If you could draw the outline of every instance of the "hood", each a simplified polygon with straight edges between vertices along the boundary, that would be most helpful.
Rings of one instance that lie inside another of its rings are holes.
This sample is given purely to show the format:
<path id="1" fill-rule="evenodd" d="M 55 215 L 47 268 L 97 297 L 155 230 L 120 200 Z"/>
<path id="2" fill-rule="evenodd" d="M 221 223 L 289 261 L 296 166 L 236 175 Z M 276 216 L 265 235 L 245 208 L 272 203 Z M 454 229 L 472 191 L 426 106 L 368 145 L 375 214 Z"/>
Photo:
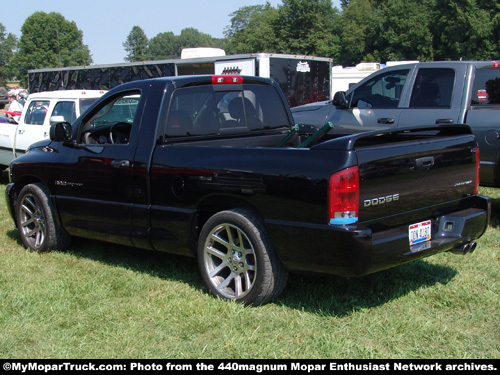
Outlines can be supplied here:
<path id="1" fill-rule="evenodd" d="M 36 142 L 30 145 L 28 148 L 27 152 L 34 149 L 40 149 L 50 145 L 53 142 L 48 138 Z"/>
<path id="2" fill-rule="evenodd" d="M 324 101 L 320 102 L 317 102 L 295 107 L 291 109 L 294 120 L 296 124 L 312 125 L 318 127 L 323 126 L 329 117 L 330 111 L 334 109 L 333 105 L 331 101 Z"/>
<path id="3" fill-rule="evenodd" d="M 327 101 L 325 101 L 310 103 L 294 107 L 291 108 L 291 112 L 294 113 L 305 111 L 315 111 L 320 109 L 326 106 L 331 105 L 331 100 Z"/>

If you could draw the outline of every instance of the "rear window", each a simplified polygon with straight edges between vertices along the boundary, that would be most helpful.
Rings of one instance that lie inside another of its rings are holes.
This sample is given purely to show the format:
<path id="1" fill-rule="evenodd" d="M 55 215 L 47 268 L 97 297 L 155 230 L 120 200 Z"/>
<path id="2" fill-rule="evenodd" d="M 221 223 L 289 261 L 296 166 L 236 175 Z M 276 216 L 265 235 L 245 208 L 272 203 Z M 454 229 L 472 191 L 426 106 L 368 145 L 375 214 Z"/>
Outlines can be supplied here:
<path id="1" fill-rule="evenodd" d="M 223 91 L 215 90 L 213 86 L 198 86 L 177 89 L 172 96 L 166 121 L 165 132 L 165 138 L 207 135 L 234 134 L 281 128 L 290 126 L 286 110 L 280 97 L 272 86 L 260 85 L 243 85 L 243 89 L 234 91 Z"/>
<path id="2" fill-rule="evenodd" d="M 471 104 L 475 106 L 496 105 L 500 105 L 500 68 L 488 68 L 478 69 L 476 72 L 473 87 Z"/>

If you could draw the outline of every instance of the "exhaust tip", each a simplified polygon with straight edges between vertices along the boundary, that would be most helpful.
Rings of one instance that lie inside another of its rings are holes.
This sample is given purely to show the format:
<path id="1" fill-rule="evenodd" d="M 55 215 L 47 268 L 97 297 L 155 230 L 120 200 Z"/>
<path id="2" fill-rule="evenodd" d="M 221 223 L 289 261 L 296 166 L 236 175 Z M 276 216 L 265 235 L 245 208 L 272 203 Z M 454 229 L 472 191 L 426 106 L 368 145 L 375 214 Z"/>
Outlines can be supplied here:
<path id="1" fill-rule="evenodd" d="M 474 252 L 477 246 L 477 243 L 476 242 L 472 242 L 470 245 L 469 252 L 472 253 Z"/>
<path id="2" fill-rule="evenodd" d="M 462 245 L 458 245 L 458 246 L 450 250 L 449 251 L 455 254 L 463 255 L 474 252 L 477 246 L 477 243 L 473 241 L 469 242 L 468 242 Z"/>
<path id="3" fill-rule="evenodd" d="M 462 252 L 464 255 L 467 254 L 470 250 L 470 245 L 471 244 L 467 243 L 463 246 L 462 251 Z"/>

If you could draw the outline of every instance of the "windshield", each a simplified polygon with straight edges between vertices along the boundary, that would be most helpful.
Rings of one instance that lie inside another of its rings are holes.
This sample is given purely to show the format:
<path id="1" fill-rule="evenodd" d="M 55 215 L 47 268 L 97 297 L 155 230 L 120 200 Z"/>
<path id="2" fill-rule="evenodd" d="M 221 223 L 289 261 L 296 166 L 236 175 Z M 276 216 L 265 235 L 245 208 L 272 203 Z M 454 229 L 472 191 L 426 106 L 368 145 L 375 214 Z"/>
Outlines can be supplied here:
<path id="1" fill-rule="evenodd" d="M 126 122 L 132 125 L 140 98 L 137 94 L 130 96 L 126 96 L 110 103 L 102 108 L 94 117 L 92 122 L 95 129 L 103 126 L 109 126 L 109 124 L 120 122 Z"/>
<path id="2" fill-rule="evenodd" d="M 278 93 L 272 86 L 258 85 L 243 85 L 243 90 L 231 91 L 217 91 L 211 86 L 191 87 L 178 89 L 174 93 L 170 105 L 165 134 L 167 138 L 182 136 L 244 133 L 288 127 L 290 126 L 285 106 Z"/>

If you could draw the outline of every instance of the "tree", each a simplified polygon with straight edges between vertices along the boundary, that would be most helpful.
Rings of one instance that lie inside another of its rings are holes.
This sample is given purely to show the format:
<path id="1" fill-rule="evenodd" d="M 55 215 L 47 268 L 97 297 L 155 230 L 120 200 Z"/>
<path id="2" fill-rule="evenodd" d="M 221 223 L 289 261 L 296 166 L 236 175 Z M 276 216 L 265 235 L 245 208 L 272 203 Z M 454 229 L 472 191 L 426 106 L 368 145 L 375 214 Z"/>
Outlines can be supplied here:
<path id="1" fill-rule="evenodd" d="M 470 59 L 485 60 L 498 58 L 500 51 L 500 0 L 424 0 L 420 1 L 396 0 L 352 0 L 348 2 L 342 2 L 343 9 L 342 18 L 342 30 L 340 62 L 345 65 L 355 64 L 361 61 L 377 61 L 417 59 L 421 61 Z"/>
<path id="2" fill-rule="evenodd" d="M 14 74 L 10 65 L 10 62 L 13 56 L 15 47 L 17 42 L 17 38 L 11 33 L 7 34 L 4 25 L 0 23 L 0 86 L 6 84 L 6 81 L 13 77 Z"/>
<path id="3" fill-rule="evenodd" d="M 13 58 L 13 63 L 23 86 L 27 83 L 27 72 L 29 69 L 61 67 L 92 64 L 92 60 L 89 49 L 83 42 L 83 34 L 77 27 L 75 22 L 66 20 L 61 14 L 53 12 L 47 13 L 40 11 L 34 13 L 26 19 L 21 29 L 22 34 L 19 40 L 18 49 Z"/>
<path id="4" fill-rule="evenodd" d="M 436 58 L 446 60 L 471 59 L 491 59 L 498 58 L 499 49 L 498 30 L 498 12 L 500 7 L 498 1 L 464 0 L 436 0 L 436 4 L 434 13 L 435 17 L 432 28 L 433 33 L 437 36 L 434 40 L 434 47 Z"/>
<path id="5" fill-rule="evenodd" d="M 334 38 L 334 26 L 338 16 L 337 8 L 333 8 L 331 0 L 283 0 L 283 5 L 278 7 L 278 16 L 275 23 L 275 35 L 279 35 L 279 46 L 280 52 L 286 53 L 316 55 L 328 52 L 327 50 L 335 50 L 337 41 Z"/>
<path id="6" fill-rule="evenodd" d="M 252 19 L 256 14 L 260 14 L 265 11 L 270 9 L 272 7 L 268 1 L 265 5 L 245 6 L 241 8 L 230 14 L 231 18 L 231 22 L 230 26 L 226 27 L 224 33 L 225 37 L 229 39 L 238 33 L 246 29 L 249 25 Z"/>
<path id="7" fill-rule="evenodd" d="M 381 2 L 377 6 L 377 11 L 378 16 L 368 32 L 368 35 L 364 59 L 366 61 L 413 60 L 427 61 L 433 59 L 433 35 L 431 31 L 432 15 L 431 9 L 433 9 L 434 0 L 409 1 L 395 0 L 386 0 Z"/>
<path id="8" fill-rule="evenodd" d="M 370 43 L 373 38 L 372 29 L 380 30 L 382 18 L 377 9 L 370 0 L 351 0 L 348 6 L 344 8 L 342 15 L 340 38 L 341 51 L 337 62 L 343 65 L 354 65 L 363 61 L 367 53 Z M 376 36 L 380 36 L 377 32 Z"/>
<path id="9" fill-rule="evenodd" d="M 180 49 L 184 48 L 203 47 L 216 47 L 217 45 L 214 39 L 208 34 L 203 33 L 194 28 L 184 28 L 178 37 L 178 41 Z M 179 58 L 180 56 L 180 51 L 179 52 Z"/>
<path id="10" fill-rule="evenodd" d="M 268 3 L 264 6 L 244 7 L 232 14 L 231 27 L 225 31 L 228 41 L 226 48 L 227 52 L 231 54 L 259 52 L 280 52 L 278 48 L 278 38 L 275 32 L 274 26 L 279 12 Z"/>
<path id="11" fill-rule="evenodd" d="M 206 47 L 223 47 L 223 40 L 212 37 L 208 34 L 203 33 L 194 28 L 186 28 L 181 30 L 181 34 L 177 36 L 172 33 L 174 32 L 163 32 L 158 34 L 149 41 L 149 55 L 151 59 L 179 59 L 183 48 Z"/>
<path id="12" fill-rule="evenodd" d="M 149 44 L 149 53 L 152 59 L 154 60 L 173 59 L 178 58 L 180 49 L 178 39 L 173 32 L 163 32 L 158 34 L 154 37 L 150 39 Z"/>
<path id="13" fill-rule="evenodd" d="M 338 26 L 340 19 L 340 15 L 330 0 L 284 0 L 282 5 L 275 9 L 268 3 L 264 6 L 243 7 L 232 14 L 231 25 L 226 31 L 225 35 L 229 38 L 228 47 L 228 53 L 241 53 L 260 52 L 283 53 L 329 56 L 337 56 L 339 52 Z"/>
<path id="14" fill-rule="evenodd" d="M 125 60 L 131 62 L 148 60 L 150 56 L 149 54 L 148 47 L 149 41 L 144 31 L 138 26 L 133 26 L 133 27 L 126 40 L 123 44 L 124 48 L 127 53 Z"/>

